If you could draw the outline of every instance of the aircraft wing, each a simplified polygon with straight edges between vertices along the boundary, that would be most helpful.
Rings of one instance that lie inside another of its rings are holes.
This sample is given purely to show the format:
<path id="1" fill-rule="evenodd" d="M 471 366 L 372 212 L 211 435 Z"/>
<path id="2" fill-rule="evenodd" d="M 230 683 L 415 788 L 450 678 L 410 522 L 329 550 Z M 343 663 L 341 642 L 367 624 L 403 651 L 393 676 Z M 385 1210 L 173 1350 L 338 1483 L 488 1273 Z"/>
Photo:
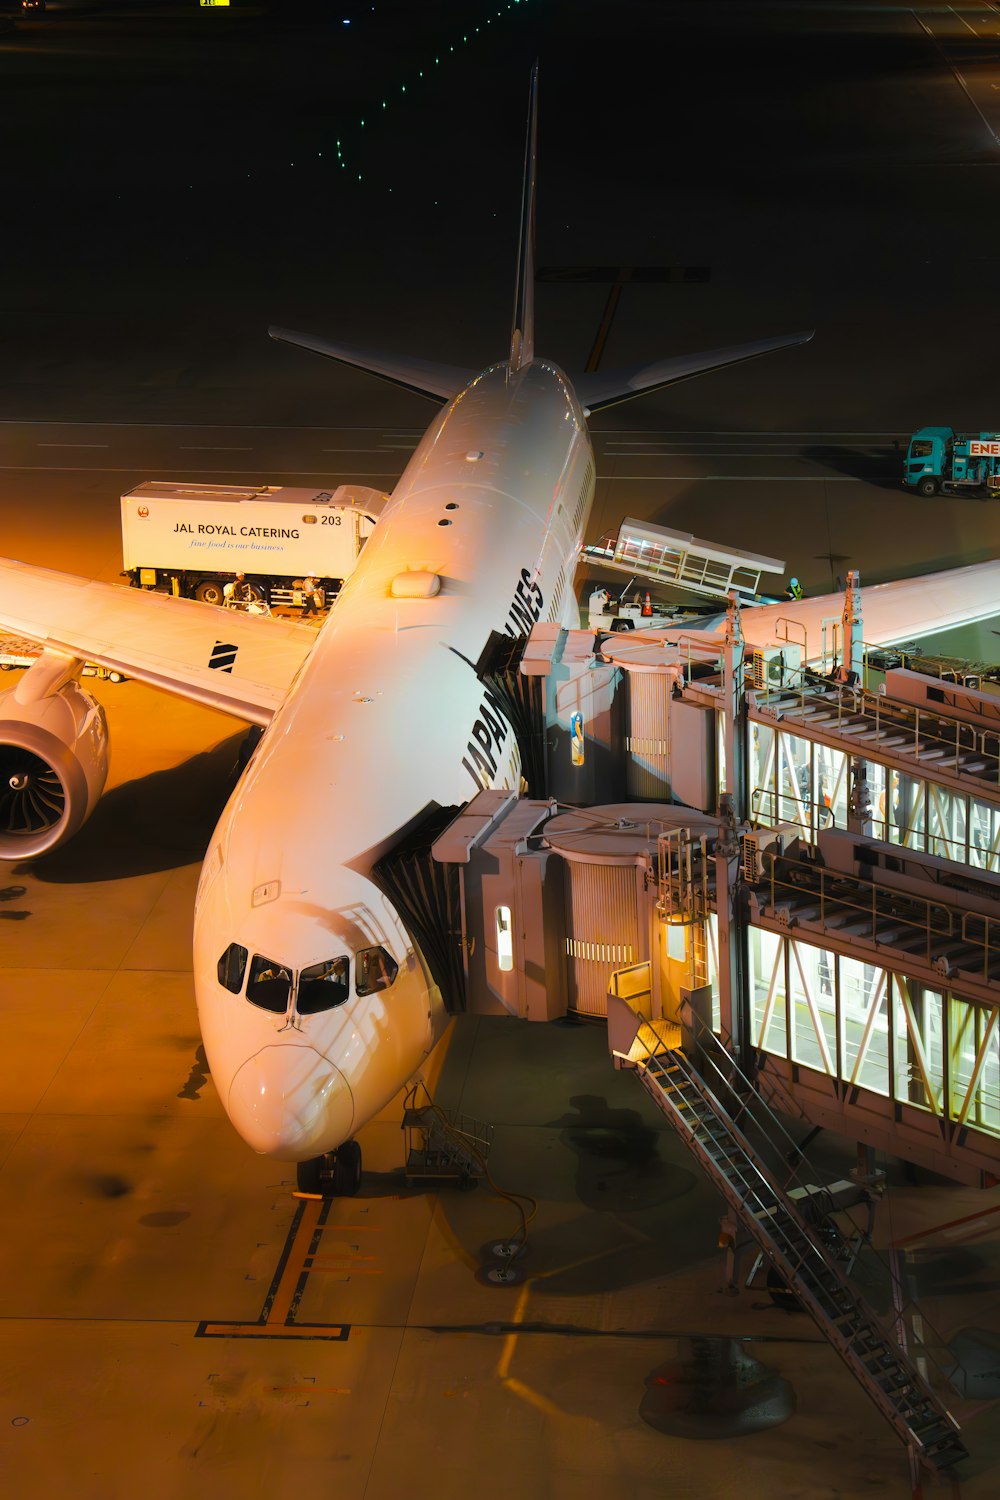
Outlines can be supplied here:
<path id="1" fill-rule="evenodd" d="M 898 644 L 914 637 L 921 640 L 954 627 L 992 618 L 1000 612 L 1000 560 L 991 560 L 916 577 L 861 587 L 862 635 L 868 645 Z M 814 661 L 822 652 L 824 622 L 839 622 L 843 606 L 843 594 L 829 594 L 743 610 L 742 619 L 745 637 L 749 645 L 763 646 L 787 634 L 791 640 L 801 640 L 801 631 L 789 630 L 780 622 L 792 619 L 806 634 L 807 658 Z"/>
<path id="2" fill-rule="evenodd" d="M 260 726 L 266 726 L 284 698 L 292 680 L 316 639 L 315 631 L 299 623 L 229 611 L 198 602 L 96 581 L 0 558 L 0 628 L 53 650 L 89 661 L 190 700 L 213 707 Z"/>

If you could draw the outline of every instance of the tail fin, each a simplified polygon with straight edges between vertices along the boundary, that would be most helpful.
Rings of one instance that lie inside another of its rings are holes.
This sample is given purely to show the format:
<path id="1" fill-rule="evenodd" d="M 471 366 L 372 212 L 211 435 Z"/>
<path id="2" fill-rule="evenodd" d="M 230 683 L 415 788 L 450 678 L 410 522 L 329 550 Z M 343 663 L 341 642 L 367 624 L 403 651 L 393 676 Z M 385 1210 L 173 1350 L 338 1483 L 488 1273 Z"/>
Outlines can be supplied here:
<path id="1" fill-rule="evenodd" d="M 537 60 L 532 69 L 529 97 L 529 110 L 522 194 L 521 227 L 516 279 L 514 311 L 509 364 L 513 372 L 530 364 L 534 357 L 534 258 L 537 132 L 538 67 Z"/>

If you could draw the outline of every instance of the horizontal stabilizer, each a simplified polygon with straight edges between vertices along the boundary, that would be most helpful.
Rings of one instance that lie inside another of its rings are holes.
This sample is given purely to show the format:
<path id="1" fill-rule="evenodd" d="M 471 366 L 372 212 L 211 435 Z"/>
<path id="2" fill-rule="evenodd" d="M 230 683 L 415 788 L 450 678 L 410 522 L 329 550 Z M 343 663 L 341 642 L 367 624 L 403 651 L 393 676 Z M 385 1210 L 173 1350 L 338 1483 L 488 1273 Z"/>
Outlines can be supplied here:
<path id="1" fill-rule="evenodd" d="M 774 351 L 808 342 L 813 337 L 814 329 L 805 332 L 671 358 L 657 363 L 628 370 L 600 372 L 575 376 L 574 385 L 582 406 L 591 413 L 632 398 L 723 367 L 743 362 Z"/>
<path id="2" fill-rule="evenodd" d="M 322 338 L 272 326 L 268 331 L 273 339 L 297 346 L 352 367 L 364 370 L 390 383 L 439 402 L 447 402 L 467 385 L 477 372 L 438 363 L 333 343 Z"/>

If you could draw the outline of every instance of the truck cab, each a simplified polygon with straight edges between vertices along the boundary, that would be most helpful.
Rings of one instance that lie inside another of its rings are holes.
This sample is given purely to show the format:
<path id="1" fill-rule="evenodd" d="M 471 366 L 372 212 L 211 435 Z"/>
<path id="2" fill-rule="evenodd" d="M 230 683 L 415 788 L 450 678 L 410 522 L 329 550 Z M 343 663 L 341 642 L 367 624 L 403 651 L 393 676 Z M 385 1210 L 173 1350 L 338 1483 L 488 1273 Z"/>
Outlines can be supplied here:
<path id="1" fill-rule="evenodd" d="M 953 429 L 945 427 L 925 427 L 916 432 L 910 440 L 904 470 L 903 483 L 928 497 L 938 492 L 943 477 L 950 472 L 952 446 L 955 434 Z"/>

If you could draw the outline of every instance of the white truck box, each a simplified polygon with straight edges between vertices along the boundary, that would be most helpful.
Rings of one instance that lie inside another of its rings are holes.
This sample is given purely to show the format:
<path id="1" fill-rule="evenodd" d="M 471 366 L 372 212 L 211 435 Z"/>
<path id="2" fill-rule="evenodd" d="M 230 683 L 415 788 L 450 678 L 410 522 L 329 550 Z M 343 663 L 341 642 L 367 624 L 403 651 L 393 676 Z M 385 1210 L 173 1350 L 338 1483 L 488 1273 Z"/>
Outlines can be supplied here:
<path id="1" fill-rule="evenodd" d="M 332 490 L 275 486 L 244 486 L 145 481 L 121 497 L 124 569 L 139 587 L 168 587 L 172 577 L 183 577 L 186 591 L 217 602 L 221 582 L 241 571 L 280 595 L 288 592 L 293 581 L 312 574 L 320 579 L 328 595 L 353 571 L 359 552 L 375 526 L 385 495 L 364 487 L 341 486 Z M 206 585 L 207 580 L 217 580 L 216 591 Z"/>

